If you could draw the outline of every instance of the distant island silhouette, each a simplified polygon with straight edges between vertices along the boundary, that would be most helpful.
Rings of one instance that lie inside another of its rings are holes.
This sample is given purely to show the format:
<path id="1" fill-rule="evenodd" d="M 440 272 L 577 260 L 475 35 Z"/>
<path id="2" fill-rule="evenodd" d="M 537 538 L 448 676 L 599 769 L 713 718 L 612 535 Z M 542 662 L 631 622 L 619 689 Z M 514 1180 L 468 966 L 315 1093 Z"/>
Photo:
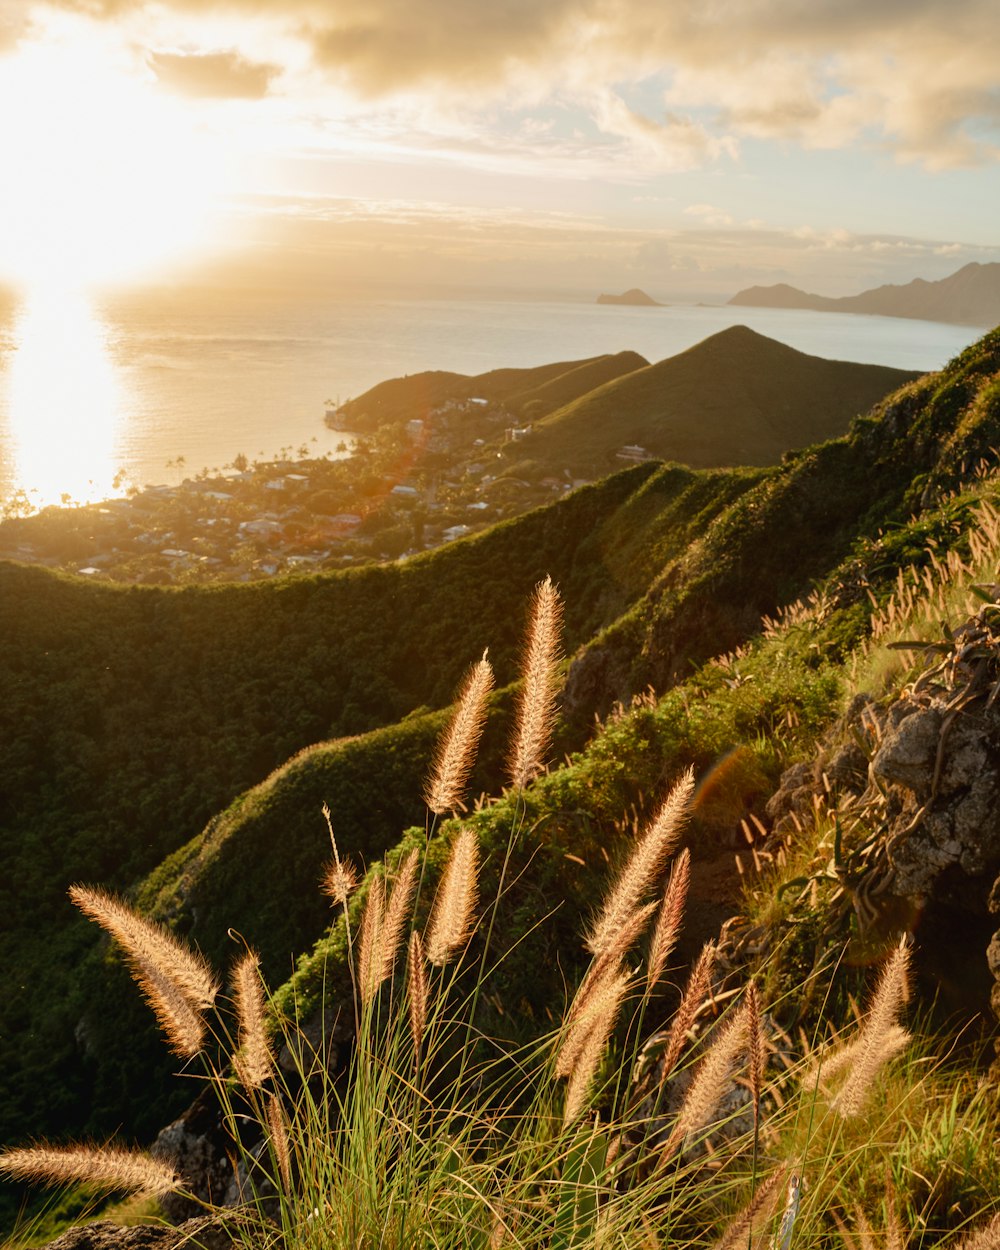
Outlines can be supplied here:
<path id="1" fill-rule="evenodd" d="M 816 295 L 783 283 L 770 286 L 755 286 L 742 290 L 728 301 L 730 305 L 813 310 L 879 315 L 990 327 L 1000 322 L 1000 263 L 981 264 L 973 261 L 948 277 L 937 281 L 928 281 L 918 278 L 904 285 L 885 285 L 850 296 L 835 298 Z"/>
<path id="2" fill-rule="evenodd" d="M 596 300 L 596 304 L 607 305 L 645 306 L 657 307 L 664 306 L 639 288 L 633 288 L 619 295 L 606 293 L 600 294 Z"/>

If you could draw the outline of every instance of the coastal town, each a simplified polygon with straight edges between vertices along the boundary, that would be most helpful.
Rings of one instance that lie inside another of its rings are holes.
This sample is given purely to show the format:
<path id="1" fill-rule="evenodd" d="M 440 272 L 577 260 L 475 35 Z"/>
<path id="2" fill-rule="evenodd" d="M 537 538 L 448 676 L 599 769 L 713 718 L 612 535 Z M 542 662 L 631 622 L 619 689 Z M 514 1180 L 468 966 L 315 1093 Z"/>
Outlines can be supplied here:
<path id="1" fill-rule="evenodd" d="M 407 558 L 465 536 L 551 500 L 582 483 L 568 475 L 543 471 L 518 455 L 526 432 L 502 403 L 473 397 L 447 402 L 405 422 L 380 425 L 362 432 L 344 431 L 340 458 L 314 458 L 304 446 L 295 457 L 250 462 L 240 453 L 222 470 L 203 469 L 174 485 L 146 485 L 94 504 L 51 506 L 36 512 L 25 498 L 15 496 L 0 514 L 0 558 L 38 564 L 94 579 L 162 585 L 251 580 Z M 327 423 L 340 429 L 341 414 L 331 409 Z"/>

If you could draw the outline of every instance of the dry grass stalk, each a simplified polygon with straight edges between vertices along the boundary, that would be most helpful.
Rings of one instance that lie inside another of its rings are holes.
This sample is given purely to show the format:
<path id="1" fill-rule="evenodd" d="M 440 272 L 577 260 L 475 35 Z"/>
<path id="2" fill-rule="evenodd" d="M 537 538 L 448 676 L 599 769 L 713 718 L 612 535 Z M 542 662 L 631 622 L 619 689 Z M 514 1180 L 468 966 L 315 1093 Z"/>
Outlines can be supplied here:
<path id="1" fill-rule="evenodd" d="M 573 1048 L 573 1057 L 569 1065 L 563 1122 L 565 1127 L 573 1123 L 586 1108 L 591 1085 L 632 978 L 628 972 L 619 970 L 606 984 L 606 992 L 594 996 L 591 1008 L 581 1017 L 576 1030 L 579 1039 Z M 566 1066 L 562 1049 L 557 1062 L 557 1074 L 564 1075 Z"/>
<path id="2" fill-rule="evenodd" d="M 688 1033 L 700 1007 L 710 988 L 710 980 L 716 952 L 713 943 L 706 943 L 690 975 L 683 995 L 674 1016 L 661 1059 L 660 1080 L 661 1087 L 670 1076 L 683 1050 Z"/>
<path id="3" fill-rule="evenodd" d="M 109 1190 L 119 1190 L 152 1196 L 161 1196 L 180 1188 L 180 1179 L 172 1167 L 146 1153 L 110 1146 L 97 1147 L 76 1145 L 62 1147 L 41 1144 L 37 1146 L 5 1151 L 0 1156 L 0 1172 L 11 1178 L 51 1184 L 77 1183 Z"/>
<path id="4" fill-rule="evenodd" d="M 832 1105 L 846 1119 L 860 1112 L 877 1076 L 887 1059 L 887 1050 L 898 1036 L 897 1016 L 908 995 L 909 952 L 904 938 L 887 959 L 879 980 L 868 1015 L 859 1036 L 854 1063 Z"/>
<path id="5" fill-rule="evenodd" d="M 578 988 L 564 1020 L 566 1027 L 570 1026 L 587 1007 L 591 993 L 603 983 L 606 978 L 617 970 L 625 956 L 641 936 L 658 904 L 652 903 L 635 909 L 615 936 L 611 944 L 601 955 L 593 960 Z"/>
<path id="6" fill-rule="evenodd" d="M 745 999 L 747 1015 L 748 1045 L 748 1074 L 755 1128 L 760 1126 L 760 1106 L 766 1059 L 766 1043 L 763 1032 L 757 984 L 755 980 L 751 980 L 748 986 Z"/>
<path id="7" fill-rule="evenodd" d="M 379 984 L 392 975 L 402 938 L 404 927 L 410 914 L 413 896 L 416 885 L 419 860 L 419 851 L 414 847 L 403 861 L 395 881 L 385 912 L 380 966 L 378 970 Z"/>
<path id="8" fill-rule="evenodd" d="M 588 936 L 586 946 L 593 954 L 600 955 L 613 940 L 614 936 L 662 871 L 683 830 L 683 824 L 694 788 L 693 773 L 689 768 L 671 791 L 645 833 L 635 847 L 620 874 Z"/>
<path id="9" fill-rule="evenodd" d="M 132 961 L 131 974 L 145 997 L 164 1033 L 171 1051 L 181 1057 L 190 1058 L 199 1053 L 203 1045 L 206 1029 L 205 1021 L 201 1012 L 193 1006 L 172 981 L 162 975 L 158 969 L 148 964 Z"/>
<path id="10" fill-rule="evenodd" d="M 787 1174 L 787 1166 L 783 1165 L 761 1181 L 749 1203 L 737 1214 L 727 1227 L 722 1236 L 715 1244 L 712 1250 L 731 1250 L 747 1244 L 755 1224 L 768 1221 L 774 1214 L 776 1203 Z"/>
<path id="11" fill-rule="evenodd" d="M 378 976 L 382 963 L 384 940 L 385 900 L 385 879 L 377 872 L 371 880 L 360 927 L 358 982 L 362 1003 L 367 1004 L 372 1000 L 380 983 Z"/>
<path id="12" fill-rule="evenodd" d="M 75 885 L 67 891 L 72 901 L 82 912 L 101 926 L 119 942 L 132 964 L 146 964 L 155 969 L 160 976 L 172 982 L 195 1009 L 202 1010 L 212 1006 L 220 987 L 205 960 L 185 946 L 164 928 L 141 917 L 122 900 L 103 891 Z"/>
<path id="13" fill-rule="evenodd" d="M 708 1124 L 732 1081 L 737 1057 L 746 1048 L 748 1013 L 745 1005 L 735 1012 L 719 1032 L 697 1070 L 676 1118 L 675 1125 L 661 1152 L 661 1160 L 667 1161 L 682 1144 Z"/>
<path id="14" fill-rule="evenodd" d="M 646 995 L 650 995 L 664 973 L 667 962 L 675 947 L 680 933 L 690 880 L 690 852 L 686 847 L 677 858 L 672 870 L 670 880 L 661 905 L 651 939 L 647 964 Z"/>
<path id="15" fill-rule="evenodd" d="M 261 1088 L 273 1073 L 273 1058 L 268 1038 L 266 1010 L 259 959 L 255 952 L 249 950 L 234 968 L 234 983 L 238 1028 L 238 1050 L 233 1059 L 235 1070 L 241 1082 L 248 1091 Z"/>
<path id="16" fill-rule="evenodd" d="M 493 670 L 484 653 L 482 659 L 471 669 L 463 685 L 456 711 L 438 747 L 433 770 L 425 795 L 428 808 L 437 815 L 464 809 L 463 798 L 487 717 L 487 700 L 494 683 Z"/>
<path id="17" fill-rule="evenodd" d="M 620 961 L 601 964 L 601 970 L 589 986 L 581 985 L 582 997 L 579 992 L 568 1014 L 566 1030 L 556 1058 L 555 1073 L 558 1078 L 571 1076 L 580 1062 L 580 1058 L 595 1027 L 612 1011 L 612 1020 L 617 1013 L 623 996 L 631 978 L 629 973 L 623 971 Z"/>
<path id="18" fill-rule="evenodd" d="M 510 758 L 510 778 L 515 787 L 522 788 L 542 770 L 555 718 L 555 705 L 560 657 L 561 599 L 550 577 L 536 585 L 522 673 L 522 687 L 518 702 L 517 726 Z"/>
<path id="19" fill-rule="evenodd" d="M 409 1024 L 415 1058 L 419 1054 L 420 1048 L 427 1022 L 429 994 L 422 941 L 419 932 L 412 932 L 410 938 L 408 956 L 408 1002 Z"/>
<path id="20" fill-rule="evenodd" d="M 290 1150 L 286 1123 L 280 1099 L 272 1093 L 267 1102 L 267 1122 L 271 1145 L 284 1189 L 286 1194 L 290 1194 L 292 1186 Z"/>
<path id="21" fill-rule="evenodd" d="M 467 942 L 472 932 L 475 908 L 478 900 L 478 842 L 473 830 L 463 827 L 457 835 L 440 885 L 431 920 L 427 946 L 427 959 L 434 965 L 441 966 Z"/>
<path id="22" fill-rule="evenodd" d="M 331 898 L 334 905 L 341 905 L 345 903 L 352 890 L 356 888 L 359 880 L 358 873 L 350 861 L 335 858 L 326 865 L 320 888 Z"/>
<path id="23" fill-rule="evenodd" d="M 833 1049 L 805 1072 L 801 1081 L 802 1087 L 812 1090 L 818 1087 L 828 1091 L 841 1075 L 853 1067 L 865 1045 L 864 1036 L 856 1036 L 854 1040 L 838 1049 Z M 880 1066 L 890 1060 L 910 1043 L 911 1035 L 900 1026 L 896 1025 L 886 1030 L 882 1045 Z"/>

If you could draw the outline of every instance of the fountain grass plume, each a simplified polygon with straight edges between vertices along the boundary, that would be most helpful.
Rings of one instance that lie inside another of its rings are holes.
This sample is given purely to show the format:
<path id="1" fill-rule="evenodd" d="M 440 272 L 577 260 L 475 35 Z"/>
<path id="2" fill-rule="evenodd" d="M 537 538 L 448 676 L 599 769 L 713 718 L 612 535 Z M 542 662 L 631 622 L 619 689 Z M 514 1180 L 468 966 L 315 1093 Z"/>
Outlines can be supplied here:
<path id="1" fill-rule="evenodd" d="M 70 898 L 83 913 L 103 927 L 123 947 L 132 977 L 140 987 L 159 1022 L 174 1053 L 191 1058 L 201 1050 L 205 1033 L 204 1010 L 213 1004 L 219 987 L 207 963 L 160 926 L 141 917 L 120 899 L 103 891 L 75 884 L 69 891 Z"/>
<path id="2" fill-rule="evenodd" d="M 646 977 L 646 997 L 650 995 L 662 977 L 669 958 L 675 947 L 681 931 L 690 878 L 690 851 L 685 847 L 675 861 L 650 940 Z"/>
<path id="3" fill-rule="evenodd" d="M 594 954 L 600 954 L 614 939 L 616 933 L 654 883 L 680 838 L 694 787 L 693 771 L 689 768 L 674 787 L 628 858 L 587 936 L 587 948 Z"/>
<path id="4" fill-rule="evenodd" d="M 486 721 L 488 697 L 494 685 L 493 671 L 485 651 L 482 659 L 473 666 L 463 684 L 456 710 L 440 742 L 425 795 L 428 808 L 437 815 L 462 810 L 465 791 Z"/>
<path id="5" fill-rule="evenodd" d="M 543 769 L 556 713 L 562 605 L 558 590 L 547 576 L 535 589 L 526 648 L 522 668 L 522 685 L 518 701 L 516 728 L 510 756 L 509 775 L 514 788 L 522 788 Z"/>
<path id="6" fill-rule="evenodd" d="M 234 993 L 238 1024 L 238 1049 L 233 1058 L 234 1067 L 241 1082 L 248 1092 L 262 1087 L 273 1074 L 274 1066 L 268 1035 L 265 998 L 261 976 L 259 958 L 255 952 L 247 951 L 237 964 L 233 973 Z"/>
<path id="7" fill-rule="evenodd" d="M 0 1154 L 0 1172 L 12 1179 L 61 1185 L 74 1183 L 107 1191 L 124 1191 L 139 1195 L 161 1197 L 180 1188 L 180 1179 L 175 1170 L 165 1162 L 141 1151 L 110 1145 L 95 1146 L 79 1145 L 62 1146 L 39 1144 L 35 1146 L 8 1150 Z"/>
<path id="8" fill-rule="evenodd" d="M 472 828 L 463 827 L 455 838 L 450 856 L 438 889 L 427 938 L 427 959 L 431 964 L 442 966 L 466 944 L 473 930 L 475 909 L 478 899 L 478 840 Z"/>
<path id="9" fill-rule="evenodd" d="M 898 1049 L 898 1014 L 909 995 L 909 950 L 905 936 L 894 949 L 886 961 L 873 996 L 869 1012 L 860 1033 L 852 1067 L 832 1104 L 841 1116 L 848 1118 L 860 1113 L 873 1086 L 875 1078 L 889 1056 Z"/>
<path id="10" fill-rule="evenodd" d="M 419 851 L 414 847 L 404 859 L 396 876 L 388 902 L 385 906 L 379 965 L 377 972 L 379 984 L 391 977 L 402 941 L 404 928 L 410 916 L 419 865 Z"/>

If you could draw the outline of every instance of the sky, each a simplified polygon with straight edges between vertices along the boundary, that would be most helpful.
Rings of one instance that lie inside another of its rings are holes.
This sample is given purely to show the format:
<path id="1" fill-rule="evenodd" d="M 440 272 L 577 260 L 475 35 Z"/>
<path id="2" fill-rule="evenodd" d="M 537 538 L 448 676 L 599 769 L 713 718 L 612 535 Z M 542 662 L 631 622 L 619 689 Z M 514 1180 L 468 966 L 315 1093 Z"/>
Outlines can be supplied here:
<path id="1" fill-rule="evenodd" d="M 59 3 L 0 2 L 0 280 L 27 285 L 201 282 L 227 289 L 267 288 L 294 297 L 366 288 L 592 294 L 639 286 L 660 299 L 724 299 L 750 284 L 786 282 L 834 296 L 889 282 L 942 278 L 970 261 L 1000 262 L 1000 11 L 995 0 L 338 0 L 63 0 Z"/>

